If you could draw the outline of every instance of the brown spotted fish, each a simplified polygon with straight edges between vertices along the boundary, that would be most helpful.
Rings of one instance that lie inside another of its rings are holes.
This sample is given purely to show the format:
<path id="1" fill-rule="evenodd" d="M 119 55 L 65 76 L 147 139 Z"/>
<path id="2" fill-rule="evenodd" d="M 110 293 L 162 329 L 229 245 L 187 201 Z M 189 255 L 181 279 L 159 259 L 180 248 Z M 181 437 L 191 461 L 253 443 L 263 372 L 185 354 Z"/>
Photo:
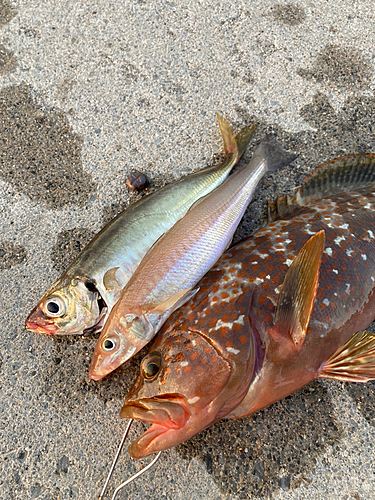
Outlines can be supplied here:
<path id="1" fill-rule="evenodd" d="M 269 204 L 269 224 L 251 237 L 228 250 L 199 284 L 199 292 L 182 308 L 173 314 L 155 339 L 141 365 L 139 377 L 127 397 L 121 412 L 121 417 L 138 419 L 153 424 L 142 436 L 131 444 L 129 450 L 132 458 L 140 458 L 176 445 L 223 418 L 232 419 L 253 413 L 290 394 L 316 378 L 322 377 L 362 383 L 375 377 L 375 335 L 363 330 L 375 319 L 375 155 L 355 155 L 334 160 L 318 168 L 293 195 Z"/>

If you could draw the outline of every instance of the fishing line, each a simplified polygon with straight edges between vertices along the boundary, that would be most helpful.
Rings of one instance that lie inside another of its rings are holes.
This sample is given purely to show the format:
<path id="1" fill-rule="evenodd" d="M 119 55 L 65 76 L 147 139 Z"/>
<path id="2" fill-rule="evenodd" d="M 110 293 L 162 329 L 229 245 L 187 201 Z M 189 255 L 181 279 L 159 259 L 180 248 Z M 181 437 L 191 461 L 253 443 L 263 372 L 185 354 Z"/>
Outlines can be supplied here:
<path id="1" fill-rule="evenodd" d="M 112 475 L 116 465 L 124 444 L 129 433 L 131 426 L 135 419 L 130 419 L 120 443 L 120 444 L 114 459 L 108 475 L 98 500 L 102 500 L 106 492 L 109 481 Z M 161 455 L 161 450 L 152 461 L 145 467 L 136 473 L 121 484 L 116 488 L 111 499 L 111 500 L 115 500 L 118 492 L 124 487 L 128 484 L 133 481 L 148 470 L 154 465 Z"/>

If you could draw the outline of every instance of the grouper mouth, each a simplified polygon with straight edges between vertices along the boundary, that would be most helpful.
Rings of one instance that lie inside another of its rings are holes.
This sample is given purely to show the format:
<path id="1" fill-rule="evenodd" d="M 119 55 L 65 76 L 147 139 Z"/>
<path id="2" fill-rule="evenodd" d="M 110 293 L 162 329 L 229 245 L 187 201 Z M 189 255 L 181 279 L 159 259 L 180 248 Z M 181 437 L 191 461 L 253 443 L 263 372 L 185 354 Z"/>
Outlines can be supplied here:
<path id="1" fill-rule="evenodd" d="M 141 458 L 168 448 L 174 446 L 174 442 L 173 435 L 182 429 L 188 421 L 190 414 L 183 396 L 172 394 L 174 395 L 165 395 L 158 397 L 150 398 L 146 398 L 136 401 L 125 401 L 119 416 L 123 418 L 128 418 L 150 423 L 152 423 L 148 430 L 144 433 L 130 445 L 129 450 L 130 455 L 135 459 Z"/>

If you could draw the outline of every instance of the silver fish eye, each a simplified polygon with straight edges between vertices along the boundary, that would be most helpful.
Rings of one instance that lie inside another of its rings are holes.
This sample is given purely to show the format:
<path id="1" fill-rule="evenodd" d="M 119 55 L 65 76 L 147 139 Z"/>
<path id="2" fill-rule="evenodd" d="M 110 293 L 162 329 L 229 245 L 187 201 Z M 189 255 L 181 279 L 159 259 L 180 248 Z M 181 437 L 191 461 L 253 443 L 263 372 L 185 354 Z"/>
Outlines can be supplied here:
<path id="1" fill-rule="evenodd" d="M 116 347 L 117 343 L 115 339 L 110 339 L 108 338 L 104 340 L 102 344 L 102 348 L 106 351 L 111 351 Z"/>
<path id="2" fill-rule="evenodd" d="M 45 304 L 45 312 L 48 316 L 53 317 L 60 317 L 64 315 L 66 311 L 66 305 L 64 301 L 60 298 L 58 297 L 51 297 Z"/>

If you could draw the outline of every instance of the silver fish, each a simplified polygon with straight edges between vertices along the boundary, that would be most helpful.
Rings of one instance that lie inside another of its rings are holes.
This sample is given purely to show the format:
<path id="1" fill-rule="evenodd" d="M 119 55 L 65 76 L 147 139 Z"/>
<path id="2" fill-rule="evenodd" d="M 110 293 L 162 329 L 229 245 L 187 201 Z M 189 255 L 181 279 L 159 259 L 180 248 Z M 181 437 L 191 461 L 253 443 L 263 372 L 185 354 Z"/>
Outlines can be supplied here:
<path id="1" fill-rule="evenodd" d="M 182 217 L 186 214 L 191 206 L 218 186 L 226 179 L 230 171 L 239 161 L 256 129 L 256 125 L 245 127 L 235 137 L 227 119 L 217 115 L 224 143 L 226 155 L 222 163 L 196 172 L 145 197 L 122 212 L 97 234 L 63 275 L 47 292 L 26 320 L 26 329 L 46 334 L 86 334 L 100 331 L 104 322 L 120 295 L 122 289 L 127 283 L 150 247 Z"/>
<path id="2" fill-rule="evenodd" d="M 230 177 L 220 186 L 196 205 L 161 238 L 156 243 L 147 254 L 122 292 L 119 300 L 114 307 L 105 324 L 96 346 L 89 370 L 89 377 L 98 381 L 126 361 L 151 340 L 170 315 L 198 291 L 192 289 L 204 274 L 211 268 L 230 244 L 235 231 L 259 182 L 267 171 L 275 170 L 289 163 L 295 156 L 285 152 L 279 147 L 273 138 L 269 137 L 259 145 L 249 165 L 241 169 Z"/>

